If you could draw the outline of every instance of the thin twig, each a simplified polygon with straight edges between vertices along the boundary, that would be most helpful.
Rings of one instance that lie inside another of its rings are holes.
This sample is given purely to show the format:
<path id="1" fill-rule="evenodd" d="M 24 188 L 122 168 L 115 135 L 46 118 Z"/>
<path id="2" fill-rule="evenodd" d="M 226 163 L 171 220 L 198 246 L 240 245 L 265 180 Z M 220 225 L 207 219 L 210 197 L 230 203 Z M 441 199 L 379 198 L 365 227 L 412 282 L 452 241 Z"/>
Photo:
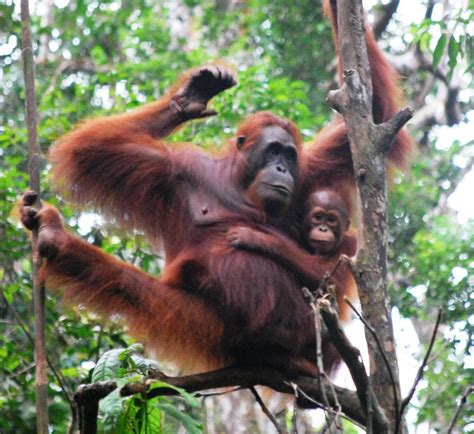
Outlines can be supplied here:
<path id="1" fill-rule="evenodd" d="M 342 264 L 346 264 L 350 262 L 350 258 L 349 258 L 345 255 L 340 255 L 336 263 L 331 271 L 324 274 L 323 278 L 322 278 L 317 290 L 317 293 L 321 291 L 323 292 L 326 287 L 328 282 L 337 270 Z"/>
<path id="2" fill-rule="evenodd" d="M 35 366 L 34 362 L 30 364 L 21 368 L 14 372 L 10 375 L 4 377 L 5 379 L 9 381 L 18 377 L 33 369 Z"/>
<path id="3" fill-rule="evenodd" d="M 35 360 L 36 364 L 35 375 L 36 401 L 36 425 L 38 434 L 48 434 L 48 387 L 47 364 L 45 337 L 45 285 L 37 281 L 38 271 L 41 265 L 41 259 L 37 253 L 37 230 L 32 233 L 32 247 L 33 255 L 32 264 L 33 298 L 35 321 Z M 28 145 L 29 155 L 28 168 L 30 189 L 38 193 L 38 201 L 40 192 L 40 149 L 37 136 L 37 111 L 35 87 L 35 68 L 32 45 L 31 22 L 28 0 L 21 0 L 22 53 L 24 78 L 25 82 L 26 118 L 28 133 Z"/>
<path id="4" fill-rule="evenodd" d="M 295 399 L 293 407 L 292 424 L 292 434 L 298 434 L 297 424 L 298 408 L 297 402 L 298 400 L 298 387 L 295 383 L 291 382 L 291 387 L 293 388 Z"/>
<path id="5" fill-rule="evenodd" d="M 336 311 L 329 307 L 323 307 L 321 310 L 321 315 L 328 331 L 328 335 L 346 364 L 348 368 L 354 383 L 362 406 L 365 408 L 367 404 L 366 400 L 368 380 L 365 366 L 359 350 L 351 344 L 338 319 Z"/>
<path id="6" fill-rule="evenodd" d="M 321 391 L 324 406 L 325 408 L 326 424 L 329 428 L 334 420 L 336 420 L 336 426 L 339 427 L 338 417 L 341 413 L 341 409 L 336 392 L 324 369 L 322 350 L 322 344 L 321 329 L 322 325 L 320 309 L 321 309 L 321 303 L 325 302 L 327 298 L 323 297 L 317 300 L 310 292 L 307 288 L 303 288 L 304 296 L 308 298 L 310 302 L 310 306 L 313 311 L 315 324 L 316 348 L 316 356 L 318 371 L 318 385 Z M 329 385 L 332 394 L 336 409 L 336 412 L 329 404 L 326 391 L 326 385 Z M 332 275 L 340 264 L 346 260 L 341 257 L 339 259 L 330 275 Z M 318 293 L 321 291 L 318 288 Z"/>
<path id="7" fill-rule="evenodd" d="M 322 353 L 322 345 L 321 328 L 322 324 L 320 318 L 319 305 L 314 297 L 307 288 L 303 288 L 303 294 L 308 297 L 310 302 L 310 306 L 313 312 L 314 318 L 314 326 L 316 341 L 315 339 L 316 355 L 316 359 L 318 371 L 318 375 L 317 378 L 318 382 L 318 386 L 321 391 L 323 404 L 328 409 L 330 408 L 329 403 L 326 392 L 325 382 L 324 373 L 324 367 Z M 328 420 L 328 416 L 325 411 L 326 421 Z"/>
<path id="8" fill-rule="evenodd" d="M 249 389 L 254 396 L 257 402 L 260 406 L 265 415 L 267 416 L 279 434 L 285 434 L 286 430 L 282 429 L 278 423 L 278 422 L 261 398 L 254 386 L 251 386 Z"/>
<path id="9" fill-rule="evenodd" d="M 432 355 L 428 361 L 428 364 L 432 364 L 435 361 L 444 353 L 449 349 L 452 343 L 451 341 L 446 341 L 442 346 L 437 352 Z"/>
<path id="10" fill-rule="evenodd" d="M 400 0 L 392 0 L 385 4 L 381 4 L 377 5 L 376 16 L 376 20 L 373 26 L 373 32 L 376 39 L 379 39 L 382 34 L 385 30 L 393 16 L 396 12 L 398 8 Z"/>
<path id="11" fill-rule="evenodd" d="M 417 387 L 423 376 L 425 369 L 427 365 L 433 348 L 437 333 L 440 324 L 442 313 L 442 308 L 439 308 L 437 318 L 428 349 L 426 353 L 422 363 L 419 368 L 412 387 L 406 397 L 402 401 L 399 416 L 400 422 L 406 408 L 414 395 Z"/>
<path id="12" fill-rule="evenodd" d="M 456 423 L 456 422 L 463 407 L 466 403 L 467 401 L 467 397 L 472 393 L 474 393 L 474 385 L 469 385 L 466 389 L 459 403 L 456 411 L 452 419 L 449 427 L 446 434 L 450 434 L 455 427 Z"/>
<path id="13" fill-rule="evenodd" d="M 353 311 L 371 334 L 372 335 L 381 354 L 388 371 L 390 378 L 392 386 L 393 394 L 394 405 L 397 412 L 398 413 L 399 406 L 396 383 L 388 360 L 386 355 L 383 349 L 383 347 L 375 331 L 362 316 L 355 307 L 346 296 L 344 301 L 350 306 Z M 398 415 L 397 413 L 397 419 Z"/>
<path id="14" fill-rule="evenodd" d="M 304 392 L 301 388 L 298 387 L 298 394 L 306 400 L 310 402 L 315 405 L 314 408 L 323 408 L 323 405 Z M 364 425 L 350 417 L 342 412 L 341 413 L 341 417 L 346 420 L 351 422 L 353 424 L 361 429 L 365 429 L 365 425 Z"/>
<path id="15" fill-rule="evenodd" d="M 244 387 L 234 387 L 236 388 L 232 388 L 217 392 L 201 393 L 196 393 L 194 396 L 197 398 L 203 398 L 203 400 L 204 400 L 210 397 L 222 396 L 235 392 L 245 389 Z"/>

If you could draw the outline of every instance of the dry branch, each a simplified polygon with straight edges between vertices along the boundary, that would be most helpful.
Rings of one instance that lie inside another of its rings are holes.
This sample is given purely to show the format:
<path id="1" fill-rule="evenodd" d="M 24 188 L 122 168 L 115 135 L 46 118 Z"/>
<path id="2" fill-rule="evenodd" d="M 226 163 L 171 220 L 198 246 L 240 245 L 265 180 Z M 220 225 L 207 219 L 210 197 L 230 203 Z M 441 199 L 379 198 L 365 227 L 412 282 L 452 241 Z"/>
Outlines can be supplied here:
<path id="1" fill-rule="evenodd" d="M 75 400 L 77 404 L 79 412 L 79 429 L 81 434 L 95 434 L 97 431 L 97 420 L 99 405 L 99 401 L 116 389 L 117 385 L 114 381 L 107 381 L 94 384 L 84 385 L 79 386 L 79 387 L 75 394 Z"/>
<path id="2" fill-rule="evenodd" d="M 361 246 L 354 267 L 354 275 L 359 291 L 363 315 L 370 328 L 377 330 L 378 339 L 382 342 L 383 351 L 379 350 L 376 340 L 366 327 L 366 334 L 370 362 L 371 382 L 374 393 L 389 422 L 386 432 L 398 432 L 399 393 L 398 369 L 387 292 L 387 211 L 386 166 L 387 156 L 396 133 L 412 116 L 412 110 L 407 108 L 398 113 L 390 120 L 383 124 L 374 125 L 372 113 L 372 89 L 371 76 L 364 34 L 364 14 L 361 0 L 338 0 L 338 13 L 339 43 L 344 71 L 344 85 L 339 91 L 331 92 L 327 101 L 343 115 L 348 131 L 361 206 L 361 230 L 358 238 Z M 392 387 L 392 375 L 395 386 L 395 398 L 385 392 Z M 387 367 L 384 355 L 388 361 Z"/>
<path id="3" fill-rule="evenodd" d="M 390 21 L 397 10 L 400 2 L 400 0 L 392 0 L 385 4 L 381 4 L 377 5 L 376 14 L 376 20 L 373 27 L 373 32 L 376 39 L 379 39 L 380 37 L 386 29 Z"/>
<path id="4" fill-rule="evenodd" d="M 121 396 L 128 396 L 136 394 L 145 394 L 150 399 L 157 396 L 170 396 L 179 394 L 176 390 L 167 387 L 148 389 L 157 380 L 184 389 L 190 393 L 219 388 L 237 387 L 242 388 L 250 388 L 257 385 L 269 387 L 278 392 L 295 395 L 295 387 L 298 393 L 298 402 L 306 408 L 322 408 L 322 394 L 314 378 L 306 377 L 289 378 L 281 372 L 271 368 L 248 369 L 242 368 L 225 368 L 216 371 L 180 377 L 170 377 L 160 373 L 154 373 L 153 377 L 146 381 L 126 384 L 120 391 Z M 341 387 L 333 385 L 342 411 L 346 416 L 361 425 L 365 425 L 365 413 L 360 406 L 356 393 Z M 82 385 L 78 392 L 82 396 L 90 396 L 85 394 L 87 390 L 92 389 L 91 396 L 106 396 L 105 390 L 113 391 L 112 382 Z M 331 407 L 335 409 L 336 403 L 333 394 L 329 394 L 327 398 Z M 88 401 L 76 397 L 76 401 L 82 406 L 88 405 Z M 87 415 L 92 415 L 94 404 L 87 411 Z M 80 413 L 85 412 L 80 409 Z"/>
<path id="5" fill-rule="evenodd" d="M 35 357 L 36 367 L 35 372 L 37 433 L 42 434 L 48 434 L 48 389 L 47 366 L 45 343 L 45 286 L 37 281 L 38 271 L 41 265 L 41 259 L 37 252 L 37 230 L 32 233 L 33 264 L 32 269 L 35 327 Z M 26 100 L 26 118 L 28 133 L 28 145 L 29 153 L 28 170 L 31 190 L 38 192 L 38 202 L 40 190 L 40 149 L 37 136 L 37 112 L 35 88 L 35 68 L 33 54 L 30 19 L 28 0 L 21 0 L 22 52 Z"/>
<path id="6" fill-rule="evenodd" d="M 449 427 L 447 431 L 447 434 L 451 434 L 452 433 L 455 426 L 460 413 L 464 405 L 466 404 L 468 396 L 472 393 L 474 393 L 474 387 L 473 385 L 469 385 L 466 389 L 463 395 L 460 400 L 455 413 L 452 419 Z"/>
<path id="7" fill-rule="evenodd" d="M 442 311 L 441 307 L 438 312 L 437 318 L 428 349 L 421 365 L 418 371 L 413 385 L 406 398 L 403 399 L 400 410 L 400 418 L 403 417 L 403 413 L 414 395 L 417 387 L 423 376 L 424 370 L 428 364 L 429 360 L 436 337 L 437 333 L 441 321 Z"/>

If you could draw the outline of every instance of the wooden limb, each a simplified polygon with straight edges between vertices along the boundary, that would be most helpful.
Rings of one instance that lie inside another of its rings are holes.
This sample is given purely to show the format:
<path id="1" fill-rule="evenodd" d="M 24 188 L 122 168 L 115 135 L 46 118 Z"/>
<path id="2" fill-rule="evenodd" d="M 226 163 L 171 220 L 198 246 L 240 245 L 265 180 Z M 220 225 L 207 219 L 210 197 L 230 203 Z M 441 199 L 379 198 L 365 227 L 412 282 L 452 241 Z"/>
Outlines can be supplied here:
<path id="1" fill-rule="evenodd" d="M 414 111 L 411 107 L 405 107 L 405 108 L 397 112 L 391 119 L 384 123 L 374 126 L 375 131 L 379 132 L 381 136 L 377 141 L 381 148 L 381 152 L 388 156 L 395 138 L 398 133 L 409 120 L 413 117 Z"/>
<path id="2" fill-rule="evenodd" d="M 383 347 L 378 336 L 376 332 L 364 318 L 351 302 L 346 298 L 345 301 L 351 308 L 359 319 L 364 325 L 366 330 L 368 330 L 373 337 L 381 354 L 390 377 L 393 394 L 393 398 L 396 408 L 398 408 L 398 397 L 396 385 L 393 373 L 389 362 L 386 355 L 385 355 Z"/>
<path id="3" fill-rule="evenodd" d="M 450 423 L 450 425 L 447 431 L 447 434 L 451 434 L 452 433 L 454 428 L 455 428 L 456 422 L 463 407 L 466 403 L 467 401 L 467 397 L 472 393 L 474 393 L 474 386 L 470 384 L 466 389 L 461 399 L 454 415 Z"/>
<path id="4" fill-rule="evenodd" d="M 47 366 L 45 343 L 45 289 L 44 284 L 38 282 L 37 276 L 41 263 L 41 259 L 37 253 L 37 231 L 33 231 L 32 240 L 33 257 L 32 262 L 33 298 L 35 322 L 35 355 L 36 417 L 38 434 L 48 434 L 48 389 Z M 30 184 L 30 189 L 38 192 L 38 199 L 40 190 L 40 149 L 37 136 L 37 112 L 35 88 L 35 69 L 32 44 L 30 17 L 28 0 L 21 0 L 22 48 L 23 67 L 25 82 L 26 106 L 26 118 L 28 133 L 29 160 L 28 165 Z"/>
<path id="5" fill-rule="evenodd" d="M 296 385 L 300 399 L 305 397 L 305 407 L 312 408 L 321 408 L 322 394 L 314 378 L 306 377 L 299 377 L 289 380 L 286 375 L 272 368 L 254 368 L 250 369 L 234 367 L 230 367 L 211 372 L 180 377 L 170 377 L 163 374 L 154 376 L 159 380 L 174 386 L 182 388 L 190 392 L 194 392 L 211 389 L 233 387 L 239 386 L 245 388 L 257 385 L 266 386 L 278 392 L 294 395 L 292 384 Z M 342 411 L 346 416 L 360 424 L 365 424 L 365 415 L 359 403 L 356 393 L 341 387 L 333 385 L 338 402 L 337 404 L 333 394 L 328 394 L 327 399 L 330 406 L 334 408 L 339 403 Z M 146 392 L 154 380 L 148 380 L 144 383 L 130 383 L 124 386 L 120 392 L 122 396 L 127 396 Z M 148 392 L 148 397 L 177 395 L 174 389 L 165 388 L 155 388 Z"/>
<path id="6" fill-rule="evenodd" d="M 372 383 L 370 375 L 368 378 L 367 397 L 367 415 L 366 430 L 367 434 L 373 434 L 374 430 L 373 427 L 374 425 L 373 420 L 374 418 L 373 401 L 372 402 L 373 393 L 369 392 L 372 390 Z"/>
<path id="7" fill-rule="evenodd" d="M 376 16 L 376 20 L 373 27 L 373 32 L 376 39 L 379 39 L 382 34 L 385 30 L 390 21 L 397 10 L 400 2 L 400 0 L 392 0 L 385 4 L 381 4 L 377 5 Z"/>
<path id="8" fill-rule="evenodd" d="M 80 385 L 76 392 L 74 397 L 79 410 L 79 430 L 80 434 L 95 434 L 97 431 L 97 420 L 99 405 L 99 401 L 116 389 L 117 385 L 114 381 L 109 381 L 107 382 L 103 382 L 92 384 Z"/>
<path id="9" fill-rule="evenodd" d="M 269 419 L 274 426 L 278 433 L 279 434 L 285 434 L 286 432 L 278 423 L 278 422 L 274 416 L 265 404 L 258 393 L 254 386 L 250 387 L 251 392 L 254 396 L 257 402 L 261 408 L 264 413 Z"/>
<path id="10" fill-rule="evenodd" d="M 293 431 L 292 429 L 292 434 L 298 434 L 297 429 L 298 406 L 297 404 L 299 395 L 298 388 L 294 383 L 291 383 L 291 384 L 295 398 L 294 404 L 293 406 L 292 425 Z"/>
<path id="11" fill-rule="evenodd" d="M 403 110 L 383 124 L 375 126 L 372 111 L 372 86 L 370 69 L 364 32 L 364 15 L 361 0 L 339 0 L 337 8 L 340 50 L 342 59 L 344 84 L 340 91 L 332 94 L 329 98 L 342 113 L 347 127 L 361 207 L 361 229 L 358 237 L 361 247 L 358 253 L 354 267 L 354 276 L 358 288 L 364 320 L 367 326 L 365 330 L 369 353 L 372 389 L 375 396 L 388 421 L 388 427 L 384 432 L 392 433 L 399 431 L 399 399 L 400 393 L 397 361 L 388 299 L 387 282 L 387 204 L 386 167 L 388 151 L 396 133 L 412 114 L 410 109 Z M 375 422 L 376 403 L 371 399 Z M 390 389 L 394 390 L 393 396 L 386 391 Z M 377 334 L 371 333 L 375 329 Z M 374 425 L 374 432 L 378 431 Z"/>
<path id="12" fill-rule="evenodd" d="M 351 260 L 348 256 L 344 255 L 340 255 L 336 263 L 333 268 L 333 269 L 328 272 L 326 272 L 321 280 L 321 281 L 316 292 L 317 295 L 325 293 L 328 285 L 329 281 L 331 278 L 341 265 L 346 264 L 350 267 L 351 265 L 350 264 Z M 304 291 L 304 295 L 306 296 L 308 292 Z"/>
<path id="13" fill-rule="evenodd" d="M 387 428 L 387 421 L 369 385 L 369 379 L 359 350 L 351 344 L 344 331 L 339 321 L 337 312 L 329 306 L 324 305 L 321 309 L 321 314 L 328 331 L 329 337 L 337 349 L 348 368 L 355 385 L 359 400 L 363 409 L 367 409 L 367 426 L 374 419 L 373 425 L 376 431 L 374 432 L 384 432 Z"/>
<path id="14" fill-rule="evenodd" d="M 344 95 L 341 91 L 342 90 L 331 90 L 330 92 L 329 90 L 327 97 L 326 96 L 326 101 L 329 105 L 332 108 L 336 111 L 341 114 L 343 113 L 345 104 L 346 104 L 345 100 Z"/>
<path id="15" fill-rule="evenodd" d="M 357 390 L 357 394 L 362 406 L 365 408 L 367 404 L 366 396 L 367 392 L 368 379 L 365 367 L 359 350 L 351 344 L 344 331 L 338 319 L 337 313 L 330 306 L 326 306 L 321 309 L 321 314 L 328 331 L 329 337 L 336 347 L 341 355 L 348 368 Z"/>

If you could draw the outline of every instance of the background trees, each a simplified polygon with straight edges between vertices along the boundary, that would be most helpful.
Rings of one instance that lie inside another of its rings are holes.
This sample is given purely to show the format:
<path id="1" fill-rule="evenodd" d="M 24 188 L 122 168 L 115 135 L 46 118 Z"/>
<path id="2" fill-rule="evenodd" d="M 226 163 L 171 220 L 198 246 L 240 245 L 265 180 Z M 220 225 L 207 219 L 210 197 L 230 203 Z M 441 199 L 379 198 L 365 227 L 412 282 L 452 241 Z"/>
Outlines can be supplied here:
<path id="1" fill-rule="evenodd" d="M 156 99 L 182 70 L 220 57 L 239 68 L 239 85 L 217 99 L 213 105 L 220 115 L 203 123 L 195 123 L 175 135 L 173 140 L 191 140 L 207 147 L 224 144 L 238 121 L 251 111 L 268 109 L 295 120 L 308 140 L 332 116 L 325 101 L 328 88 L 334 87 L 335 65 L 329 26 L 322 15 L 318 1 L 219 0 L 119 1 L 38 0 L 32 8 L 40 121 L 40 142 L 43 150 L 81 119 L 102 113 L 119 112 Z M 443 325 L 434 351 L 435 359 L 430 363 L 409 417 L 412 426 L 423 423 L 435 430 L 447 426 L 461 394 L 474 381 L 472 347 L 474 315 L 472 293 L 473 224 L 472 193 L 466 186 L 473 183 L 472 100 L 472 75 L 472 11 L 465 2 L 397 1 L 365 4 L 382 45 L 406 80 L 407 100 L 417 110 L 411 127 L 419 142 L 419 151 L 409 173 L 395 177 L 390 199 L 390 261 L 392 302 L 402 318 L 394 327 L 401 330 L 399 346 L 409 345 L 400 363 L 405 387 L 409 387 L 415 372 L 403 366 L 415 366 L 429 340 L 438 307 L 444 307 Z M 19 7 L 9 0 L 0 4 L 0 76 L 2 82 L 0 120 L 0 279 L 3 297 L 0 301 L 0 369 L 3 380 L 0 385 L 0 429 L 9 432 L 30 432 L 34 425 L 33 348 L 16 316 L 31 327 L 29 244 L 11 213 L 18 196 L 26 187 L 26 130 L 24 122 L 24 84 L 21 72 Z M 96 318 L 82 311 L 70 314 L 51 293 L 48 299 L 47 326 L 48 346 L 63 383 L 50 376 L 51 422 L 60 433 L 68 426 L 69 407 L 65 392 L 90 379 L 91 369 L 106 349 L 124 347 L 130 343 L 119 325 L 103 327 Z M 139 235 L 119 239 L 114 227 L 89 214 L 81 214 L 60 204 L 72 227 L 88 240 L 149 271 L 159 273 L 158 263 Z M 242 426 L 243 412 L 234 418 L 225 416 L 225 408 L 206 405 L 208 430 Z M 49 187 L 48 168 L 44 162 L 43 182 L 46 199 L 56 204 L 61 201 Z M 458 424 L 460 433 L 474 431 L 466 406 Z M 265 430 L 258 418 L 248 417 L 247 429 Z M 239 405 L 251 407 L 252 401 L 239 398 Z"/>

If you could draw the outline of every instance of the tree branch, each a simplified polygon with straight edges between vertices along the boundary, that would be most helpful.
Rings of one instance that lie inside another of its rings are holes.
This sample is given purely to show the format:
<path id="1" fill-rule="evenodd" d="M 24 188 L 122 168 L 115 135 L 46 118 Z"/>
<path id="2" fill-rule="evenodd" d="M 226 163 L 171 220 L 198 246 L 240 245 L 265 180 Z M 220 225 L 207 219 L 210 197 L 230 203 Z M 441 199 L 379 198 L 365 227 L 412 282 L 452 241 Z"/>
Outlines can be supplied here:
<path id="1" fill-rule="evenodd" d="M 442 310 L 440 307 L 438 314 L 435 326 L 432 335 L 428 349 L 421 365 L 418 371 L 413 385 L 406 398 L 403 399 L 400 409 L 400 413 L 399 418 L 403 417 L 403 413 L 411 400 L 415 392 L 417 387 L 423 376 L 424 370 L 428 363 L 429 359 L 435 340 L 440 323 L 442 314 Z"/>
<path id="2" fill-rule="evenodd" d="M 99 405 L 99 401 L 116 389 L 117 385 L 114 381 L 107 381 L 94 384 L 83 385 L 79 386 L 74 396 L 79 410 L 79 430 L 81 434 L 95 434 L 97 431 L 97 420 Z"/>
<path id="3" fill-rule="evenodd" d="M 37 281 L 38 271 L 41 265 L 41 259 L 37 252 L 37 229 L 32 232 L 32 249 L 33 253 L 32 264 L 33 298 L 35 321 L 35 357 L 36 367 L 35 371 L 37 430 L 38 434 L 48 434 L 48 389 L 47 366 L 45 342 L 45 285 Z M 28 133 L 28 139 L 29 159 L 28 166 L 30 186 L 31 190 L 38 192 L 37 206 L 39 209 L 40 181 L 40 163 L 41 153 L 37 136 L 37 110 L 35 88 L 35 68 L 33 54 L 30 19 L 28 0 L 21 0 L 22 49 L 23 67 L 25 82 L 26 106 L 26 118 Z"/>
<path id="4" fill-rule="evenodd" d="M 283 428 L 282 429 L 278 423 L 278 422 L 274 416 L 265 404 L 260 396 L 254 386 L 253 385 L 250 389 L 251 393 L 254 395 L 255 399 L 261 408 L 264 413 L 269 419 L 274 426 L 278 433 L 279 434 L 284 434 L 287 432 Z"/>
<path id="5" fill-rule="evenodd" d="M 299 402 L 306 408 L 322 408 L 322 393 L 314 378 L 306 377 L 299 377 L 291 379 L 277 370 L 270 368 L 247 369 L 230 367 L 211 372 L 181 377 L 170 377 L 160 373 L 154 377 L 159 380 L 191 392 L 218 388 L 237 387 L 248 388 L 259 385 L 268 387 L 278 392 L 294 395 L 292 384 L 296 385 L 299 396 Z M 359 403 L 356 393 L 333 384 L 334 389 L 343 412 L 346 416 L 360 424 L 365 424 L 365 415 Z M 122 388 L 120 394 L 124 396 L 147 392 L 149 385 L 153 384 L 154 378 L 142 383 L 129 383 Z M 155 388 L 148 393 L 148 397 L 176 395 L 176 391 L 169 388 Z M 336 404 L 333 394 L 329 394 L 327 398 L 331 407 L 335 408 Z"/>
<path id="6" fill-rule="evenodd" d="M 377 5 L 376 11 L 376 20 L 373 27 L 373 32 L 376 39 L 379 39 L 384 31 L 385 31 L 390 21 L 397 10 L 400 2 L 400 0 L 392 0 L 386 4 L 381 4 Z"/>
<path id="7" fill-rule="evenodd" d="M 374 394 L 390 424 L 384 432 L 398 432 L 399 395 L 398 369 L 388 300 L 387 283 L 387 210 L 386 165 L 388 152 L 396 134 L 412 115 L 412 110 L 407 108 L 399 112 L 391 119 L 380 125 L 374 125 L 372 111 L 372 83 L 364 32 L 364 15 L 361 0 L 338 0 L 338 15 L 339 43 L 344 71 L 344 84 L 340 90 L 329 95 L 330 102 L 334 103 L 342 114 L 346 123 L 357 181 L 357 188 L 361 205 L 361 229 L 358 237 L 361 246 L 354 265 L 354 277 L 358 286 L 364 320 L 367 326 L 366 332 L 370 362 L 371 380 Z M 372 409 L 376 410 L 375 400 L 370 399 Z M 395 391 L 393 396 L 386 391 L 391 388 Z M 371 334 L 373 329 L 377 329 L 377 335 Z"/>
<path id="8" fill-rule="evenodd" d="M 469 385 L 466 389 L 461 399 L 454 415 L 452 419 L 449 427 L 447 431 L 447 434 L 451 434 L 456 424 L 457 419 L 463 407 L 466 403 L 467 401 L 467 397 L 472 393 L 474 393 L 474 387 L 473 385 Z"/>

